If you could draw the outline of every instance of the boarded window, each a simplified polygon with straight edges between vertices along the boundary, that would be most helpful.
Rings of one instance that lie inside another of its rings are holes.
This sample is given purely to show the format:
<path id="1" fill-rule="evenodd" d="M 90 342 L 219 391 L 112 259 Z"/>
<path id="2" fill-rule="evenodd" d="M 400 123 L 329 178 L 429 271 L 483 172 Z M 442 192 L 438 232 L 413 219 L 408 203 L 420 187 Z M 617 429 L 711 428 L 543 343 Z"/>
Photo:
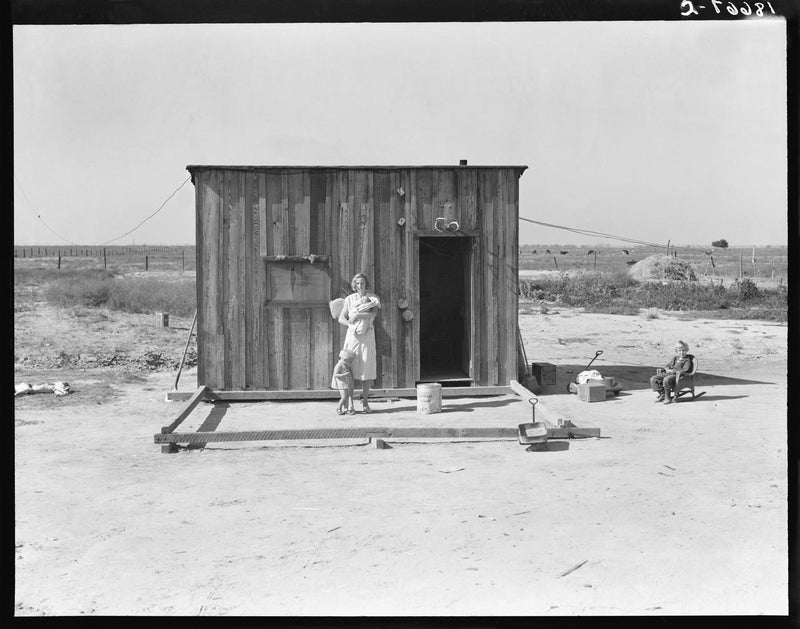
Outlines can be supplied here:
<path id="1" fill-rule="evenodd" d="M 316 264 L 292 262 L 267 262 L 267 301 L 271 304 L 286 304 L 327 305 L 330 300 L 330 276 L 328 266 L 324 264 Z"/>

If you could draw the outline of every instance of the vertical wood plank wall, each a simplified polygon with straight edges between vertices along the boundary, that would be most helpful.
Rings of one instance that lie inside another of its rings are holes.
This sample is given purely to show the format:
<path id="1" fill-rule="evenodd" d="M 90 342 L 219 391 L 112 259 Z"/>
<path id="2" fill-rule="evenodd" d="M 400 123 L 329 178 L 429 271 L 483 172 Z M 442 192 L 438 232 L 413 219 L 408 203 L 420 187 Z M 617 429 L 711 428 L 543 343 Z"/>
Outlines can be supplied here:
<path id="1" fill-rule="evenodd" d="M 474 382 L 481 385 L 505 385 L 517 374 L 518 240 L 518 182 L 522 167 L 308 168 L 190 166 L 196 190 L 196 213 L 199 382 L 216 390 L 323 389 L 329 387 L 330 375 L 346 330 L 331 318 L 327 304 L 269 304 L 267 268 L 263 256 L 316 254 L 329 256 L 330 299 L 350 293 L 349 280 L 357 272 L 365 272 L 384 305 L 376 322 L 377 388 L 412 388 L 419 376 L 418 234 L 430 235 L 437 217 L 458 221 L 461 231 L 471 235 L 472 328 L 469 336 Z M 404 297 L 416 318 L 406 323 L 396 303 Z"/>

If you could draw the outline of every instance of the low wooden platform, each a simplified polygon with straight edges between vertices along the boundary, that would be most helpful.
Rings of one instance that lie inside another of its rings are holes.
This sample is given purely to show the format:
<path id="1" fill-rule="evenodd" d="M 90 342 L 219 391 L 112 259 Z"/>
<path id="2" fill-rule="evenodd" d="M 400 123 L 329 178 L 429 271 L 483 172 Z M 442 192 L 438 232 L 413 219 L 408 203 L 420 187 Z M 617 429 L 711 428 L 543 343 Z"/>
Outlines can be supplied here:
<path id="1" fill-rule="evenodd" d="M 260 401 L 285 400 L 339 399 L 339 392 L 333 389 L 297 390 L 288 391 L 284 390 L 264 391 L 213 391 L 206 389 L 206 399 L 222 401 Z M 510 386 L 480 386 L 462 387 L 442 387 L 442 398 L 481 396 L 492 396 L 509 394 L 513 392 Z M 415 398 L 417 393 L 416 388 L 399 388 L 395 389 L 371 389 L 369 398 L 384 398 L 388 397 L 409 398 Z M 176 391 L 171 391 L 166 394 L 167 401 L 179 401 L 190 400 L 196 392 Z M 357 389 L 354 397 L 359 398 L 360 394 Z"/>
<path id="2" fill-rule="evenodd" d="M 209 443 L 256 441 L 340 439 L 375 439 L 377 445 L 384 439 L 519 439 L 518 425 L 525 419 L 528 410 L 519 403 L 535 398 L 533 393 L 515 381 L 507 387 L 478 387 L 443 389 L 444 398 L 466 398 L 474 396 L 496 396 L 498 400 L 480 401 L 465 403 L 461 399 L 451 402 L 456 407 L 431 415 L 420 415 L 414 412 L 415 406 L 406 402 L 394 413 L 396 418 L 406 422 L 413 417 L 414 425 L 390 426 L 353 426 L 341 427 L 341 422 L 355 420 L 354 416 L 331 418 L 330 423 L 321 416 L 295 417 L 296 412 L 286 416 L 292 423 L 278 423 L 279 417 L 258 421 L 256 430 L 215 431 L 216 424 L 204 422 L 195 432 L 175 432 L 202 402 L 210 402 L 213 406 L 211 414 L 223 415 L 232 402 L 244 402 L 297 400 L 296 397 L 271 397 L 266 400 L 260 395 L 265 392 L 218 392 L 202 386 L 189 395 L 187 404 L 183 406 L 172 422 L 162 428 L 159 434 L 154 435 L 154 443 L 161 446 L 164 453 L 178 452 L 178 445 L 199 447 Z M 544 417 L 539 418 L 547 425 L 548 439 L 565 439 L 600 436 L 600 428 L 583 428 L 572 425 L 556 426 Z M 406 397 L 398 394 L 404 390 L 376 390 L 370 398 L 389 398 L 414 397 L 417 390 L 408 390 Z M 476 407 L 481 409 L 480 425 L 476 425 L 474 416 L 469 418 L 469 425 L 440 425 L 444 423 L 464 423 L 465 410 L 473 411 Z M 372 417 L 383 420 L 391 416 L 392 410 Z M 315 404 L 314 400 L 326 399 L 330 396 L 300 399 Z M 317 408 L 328 410 L 327 405 L 316 404 Z M 273 405 L 273 414 L 281 412 Z M 272 428 L 260 429 L 265 423 Z M 367 419 L 359 413 L 358 419 Z M 491 406 L 502 410 L 492 411 Z M 237 426 L 244 428 L 240 421 Z"/>

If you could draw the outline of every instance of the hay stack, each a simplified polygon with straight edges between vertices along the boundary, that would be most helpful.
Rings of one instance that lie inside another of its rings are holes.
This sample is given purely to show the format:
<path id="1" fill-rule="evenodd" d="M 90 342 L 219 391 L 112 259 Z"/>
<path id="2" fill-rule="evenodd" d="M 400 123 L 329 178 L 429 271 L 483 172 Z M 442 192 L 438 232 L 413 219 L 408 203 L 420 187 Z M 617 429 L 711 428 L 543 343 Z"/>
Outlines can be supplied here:
<path id="1" fill-rule="evenodd" d="M 691 265 L 686 261 L 675 257 L 663 255 L 651 255 L 631 266 L 628 272 L 630 278 L 641 281 L 662 281 L 666 280 L 691 281 L 696 281 L 697 278 Z"/>

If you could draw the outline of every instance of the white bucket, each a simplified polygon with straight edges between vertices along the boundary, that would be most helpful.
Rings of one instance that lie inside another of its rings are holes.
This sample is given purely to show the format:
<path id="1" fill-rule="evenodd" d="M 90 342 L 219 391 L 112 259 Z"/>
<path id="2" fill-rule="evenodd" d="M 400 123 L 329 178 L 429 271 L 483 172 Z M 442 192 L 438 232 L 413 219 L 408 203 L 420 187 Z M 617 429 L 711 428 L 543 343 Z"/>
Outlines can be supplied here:
<path id="1" fill-rule="evenodd" d="M 424 383 L 417 385 L 417 412 L 427 414 L 442 412 L 441 401 L 442 399 L 441 384 L 437 383 Z"/>

